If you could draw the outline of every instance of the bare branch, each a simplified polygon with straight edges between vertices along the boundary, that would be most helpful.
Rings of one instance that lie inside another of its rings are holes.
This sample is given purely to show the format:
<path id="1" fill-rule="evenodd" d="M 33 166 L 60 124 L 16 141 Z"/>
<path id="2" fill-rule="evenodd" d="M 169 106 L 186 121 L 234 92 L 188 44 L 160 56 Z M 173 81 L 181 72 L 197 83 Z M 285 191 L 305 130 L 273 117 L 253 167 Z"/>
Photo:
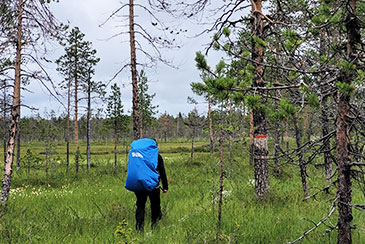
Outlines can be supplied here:
<path id="1" fill-rule="evenodd" d="M 324 217 L 316 224 L 317 223 L 311 222 L 315 225 L 312 228 L 304 232 L 300 237 L 293 241 L 289 242 L 287 242 L 287 244 L 291 244 L 298 243 L 299 242 L 309 234 L 316 229 L 328 219 L 330 218 L 330 217 L 334 212 L 336 208 L 336 203 L 337 197 L 334 202 L 333 201 L 332 206 L 328 214 Z"/>

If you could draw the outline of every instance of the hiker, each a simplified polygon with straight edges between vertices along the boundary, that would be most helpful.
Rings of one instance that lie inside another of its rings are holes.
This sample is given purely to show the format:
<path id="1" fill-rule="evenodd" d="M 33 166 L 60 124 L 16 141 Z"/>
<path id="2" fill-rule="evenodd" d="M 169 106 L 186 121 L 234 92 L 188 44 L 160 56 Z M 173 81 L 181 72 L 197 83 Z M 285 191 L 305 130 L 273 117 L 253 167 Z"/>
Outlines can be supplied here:
<path id="1" fill-rule="evenodd" d="M 126 188 L 134 192 L 136 196 L 136 212 L 135 216 L 136 220 L 136 231 L 144 231 L 145 205 L 148 197 L 150 199 L 151 215 L 151 227 L 154 228 L 162 216 L 160 202 L 160 188 L 165 195 L 168 190 L 168 184 L 162 156 L 158 152 L 158 147 L 155 139 L 144 138 L 132 142 L 129 158 Z M 136 159 L 142 164 L 137 167 L 132 164 L 137 164 Z M 162 184 L 162 189 L 159 184 L 160 180 Z M 134 178 L 138 178 L 138 180 L 132 179 Z M 149 159 L 150 156 L 154 158 Z"/>

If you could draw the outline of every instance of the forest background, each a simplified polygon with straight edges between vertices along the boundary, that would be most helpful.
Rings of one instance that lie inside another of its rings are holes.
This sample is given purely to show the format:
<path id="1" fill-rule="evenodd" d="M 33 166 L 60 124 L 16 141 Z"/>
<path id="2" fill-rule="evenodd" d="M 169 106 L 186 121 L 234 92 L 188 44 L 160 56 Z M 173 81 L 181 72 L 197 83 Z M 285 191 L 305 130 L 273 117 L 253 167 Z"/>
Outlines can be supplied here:
<path id="1" fill-rule="evenodd" d="M 365 114 L 364 103 L 364 52 L 362 38 L 365 3 L 357 0 L 283 1 L 232 1 L 214 5 L 205 0 L 181 2 L 156 0 L 145 5 L 136 1 L 122 2 L 99 26 L 103 26 L 112 21 L 121 21 L 114 38 L 123 37 L 129 47 L 129 56 L 108 82 L 95 80 L 96 66 L 100 61 L 96 51 L 78 27 L 57 22 L 50 7 L 53 1 L 19 0 L 2 0 L 1 7 L 0 72 L 3 92 L 1 101 L 3 134 L 4 174 L 1 194 L 0 231 L 3 243 L 50 243 L 54 242 L 83 243 L 158 243 L 162 242 L 229 243 L 361 243 L 364 239 L 363 212 L 365 208 L 364 143 Z M 166 112 L 157 116 L 158 105 L 154 103 L 155 94 L 149 92 L 148 70 L 161 64 L 174 67 L 173 61 L 164 58 L 161 49 L 179 48 L 179 35 L 187 31 L 180 26 L 170 26 L 164 17 L 209 22 L 205 32 L 212 34 L 208 47 L 196 53 L 194 62 L 201 79 L 190 83 L 191 90 L 203 99 L 208 111 L 204 114 L 195 109 L 199 102 L 190 97 L 187 101 L 196 107 L 187 114 L 170 115 Z M 122 189 L 126 173 L 128 148 L 131 141 L 143 137 L 157 138 L 165 159 L 171 188 L 163 203 L 164 218 L 157 229 L 137 234 L 133 229 L 134 195 Z M 60 115 L 53 111 L 28 117 L 21 116 L 20 106 L 32 109 L 32 104 L 24 104 L 21 94 L 36 80 L 66 110 Z M 122 99 L 123 86 L 115 81 L 120 73 L 129 71 L 132 88 L 131 111 L 125 111 Z M 48 58 L 49 43 L 57 42 L 64 48 L 64 53 L 54 60 Z M 45 68 L 47 63 L 55 64 L 62 81 L 56 84 Z M 213 61 L 207 58 L 213 51 L 223 54 L 222 60 Z M 149 16 L 149 22 L 139 18 L 136 8 Z M 105 105 L 104 109 L 95 109 L 96 102 Z M 160 32 L 149 32 L 153 27 Z"/>

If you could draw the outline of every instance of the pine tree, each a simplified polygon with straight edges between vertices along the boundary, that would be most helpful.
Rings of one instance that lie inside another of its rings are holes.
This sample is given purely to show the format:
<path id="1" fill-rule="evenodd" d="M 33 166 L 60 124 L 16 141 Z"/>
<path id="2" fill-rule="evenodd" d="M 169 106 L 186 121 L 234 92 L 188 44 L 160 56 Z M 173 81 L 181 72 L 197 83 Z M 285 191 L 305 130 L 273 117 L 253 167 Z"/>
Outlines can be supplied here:
<path id="1" fill-rule="evenodd" d="M 156 94 L 148 94 L 148 80 L 144 71 L 143 69 L 139 74 L 138 77 L 138 101 L 139 121 L 140 137 L 143 138 L 145 130 L 150 126 L 151 126 L 154 120 L 153 116 L 159 111 L 155 110 L 159 107 L 152 104 L 152 101 Z"/>
<path id="2" fill-rule="evenodd" d="M 111 88 L 111 93 L 109 97 L 108 96 L 107 113 L 107 118 L 106 122 L 108 126 L 108 127 L 113 129 L 114 139 L 114 170 L 116 173 L 117 167 L 117 157 L 118 147 L 117 149 L 118 143 L 119 135 L 123 133 L 127 133 L 128 130 L 129 118 L 128 116 L 123 114 L 123 107 L 121 99 L 121 93 L 120 88 L 116 85 L 118 84 L 114 84 Z"/>
<path id="3" fill-rule="evenodd" d="M 71 85 L 74 89 L 74 119 L 75 127 L 74 125 L 75 149 L 75 162 L 76 172 L 79 172 L 79 142 L 78 114 L 79 90 L 83 87 L 92 87 L 87 83 L 91 82 L 91 78 L 94 73 L 94 66 L 99 62 L 99 58 L 95 57 L 96 51 L 91 46 L 91 42 L 85 41 L 83 40 L 85 35 L 82 33 L 78 27 L 74 27 L 68 34 L 65 45 L 65 54 L 55 61 L 58 65 L 57 70 L 64 76 L 67 83 L 68 94 L 70 95 L 71 89 Z M 70 96 L 68 99 L 68 105 L 70 102 Z"/>
<path id="4" fill-rule="evenodd" d="M 9 8 L 14 11 L 13 22 L 16 23 L 16 27 L 12 29 L 12 32 L 9 36 L 11 42 L 16 43 L 15 62 L 15 71 L 13 99 L 11 109 L 11 119 L 10 126 L 11 130 L 8 142 L 7 155 L 4 171 L 5 171 L 2 186 L 1 201 L 7 203 L 11 184 L 12 170 L 14 157 L 15 143 L 19 131 L 20 123 L 20 102 L 21 82 L 26 71 L 21 66 L 27 62 L 23 62 L 27 59 L 42 69 L 42 63 L 33 56 L 34 53 L 38 54 L 39 45 L 43 46 L 43 50 L 46 50 L 45 43 L 48 38 L 58 38 L 59 27 L 56 22 L 54 17 L 49 9 L 49 5 L 51 1 L 40 1 L 30 0 L 28 1 L 18 0 L 16 6 L 17 7 Z M 42 77 L 42 72 L 33 72 L 26 74 L 34 79 L 42 80 L 42 84 L 43 82 L 50 79 Z M 24 47 L 29 47 L 26 51 Z M 18 155 L 20 155 L 20 150 L 18 150 Z M 18 140 L 18 147 L 20 144 Z"/>

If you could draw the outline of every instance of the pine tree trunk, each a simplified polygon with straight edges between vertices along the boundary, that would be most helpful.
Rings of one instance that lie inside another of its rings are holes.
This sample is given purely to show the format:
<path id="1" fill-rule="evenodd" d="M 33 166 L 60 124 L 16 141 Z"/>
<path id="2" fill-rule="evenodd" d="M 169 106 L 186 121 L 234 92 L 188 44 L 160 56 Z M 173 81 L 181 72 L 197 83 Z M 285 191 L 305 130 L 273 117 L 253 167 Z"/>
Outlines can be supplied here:
<path id="1" fill-rule="evenodd" d="M 268 162 L 267 134 L 266 127 L 266 115 L 263 109 L 259 109 L 255 108 L 253 111 L 254 133 L 254 163 L 255 185 L 256 192 L 257 196 L 263 196 L 269 193 L 269 185 Z M 264 51 L 264 47 L 254 42 L 254 39 L 252 39 L 252 59 L 256 61 L 253 64 L 255 68 L 255 74 L 253 84 L 254 87 L 261 87 L 265 86 L 263 78 L 264 76 L 264 68 L 263 63 Z M 263 40 L 264 39 L 263 32 L 263 19 L 260 13 L 262 10 L 262 0 L 252 0 L 252 10 L 253 18 L 252 35 Z"/>
<path id="2" fill-rule="evenodd" d="M 219 187 L 219 191 L 218 210 L 218 230 L 220 230 L 221 222 L 222 211 L 223 195 L 223 181 L 224 175 L 223 168 L 224 164 L 223 163 L 223 136 L 222 127 L 220 127 L 219 134 L 219 144 L 220 160 L 219 164 L 220 166 L 220 170 Z"/>
<path id="3" fill-rule="evenodd" d="M 286 130 L 285 140 L 286 144 L 286 152 L 288 155 L 289 151 L 289 121 L 290 120 L 286 119 L 286 124 L 285 122 Z"/>
<path id="4" fill-rule="evenodd" d="M 194 150 L 194 142 L 196 131 L 195 125 L 192 130 L 192 134 L 191 149 L 191 162 L 193 162 Z"/>
<path id="5" fill-rule="evenodd" d="M 6 88 L 4 88 L 3 93 L 3 149 L 4 163 L 4 167 L 5 169 L 6 161 L 6 152 L 7 146 L 6 148 L 7 140 L 7 130 L 6 113 L 6 102 L 7 104 L 6 97 Z"/>
<path id="6" fill-rule="evenodd" d="M 13 103 L 11 109 L 11 115 L 10 136 L 9 136 L 7 153 L 6 162 L 4 169 L 4 177 L 2 183 L 1 202 L 6 203 L 8 202 L 10 189 L 11 185 L 12 171 L 13 162 L 14 158 L 14 146 L 17 134 L 17 130 L 18 122 L 20 115 L 20 89 L 21 81 L 21 64 L 22 42 L 22 26 L 23 4 L 23 0 L 18 0 L 18 14 L 17 21 L 18 19 L 17 30 L 17 47 L 16 58 L 15 77 L 14 84 Z"/>
<path id="7" fill-rule="evenodd" d="M 214 152 L 214 136 L 213 127 L 211 109 L 211 98 L 209 95 L 208 100 L 208 115 L 209 127 L 209 131 L 210 147 L 210 153 L 213 154 Z"/>
<path id="8" fill-rule="evenodd" d="M 115 121 L 114 139 L 114 171 L 116 174 L 117 170 L 117 151 L 118 137 L 117 128 L 117 124 L 116 124 L 117 122 Z"/>
<path id="9" fill-rule="evenodd" d="M 142 114 L 140 110 L 139 113 L 140 111 L 139 115 L 139 119 L 140 131 L 140 138 L 143 138 L 143 112 Z"/>
<path id="10" fill-rule="evenodd" d="M 321 86 L 321 116 L 322 132 L 322 136 L 323 138 L 327 136 L 329 132 L 328 131 L 329 125 L 328 113 L 329 109 L 328 104 L 328 96 L 329 95 L 325 94 L 329 88 L 329 86 L 325 85 L 327 86 Z M 332 175 L 332 165 L 330 157 L 331 157 L 330 152 L 330 140 L 331 139 L 327 138 L 323 140 L 323 152 L 325 171 L 325 178 L 329 181 Z M 320 35 L 320 46 L 319 51 L 320 57 L 321 57 L 326 54 L 326 40 L 325 42 L 326 36 L 325 31 L 326 30 L 322 29 Z M 325 78 L 322 74 L 320 78 L 320 83 L 324 82 Z"/>
<path id="11" fill-rule="evenodd" d="M 279 151 L 280 131 L 279 123 L 277 120 L 275 123 L 274 146 L 274 152 L 275 168 L 275 172 L 278 173 L 280 172 L 279 157 Z"/>
<path id="12" fill-rule="evenodd" d="M 254 163 L 254 126 L 253 115 L 253 111 L 254 110 L 250 109 L 250 130 L 249 134 L 250 138 L 249 153 L 249 161 L 250 165 L 253 165 Z"/>
<path id="13" fill-rule="evenodd" d="M 90 76 L 89 78 L 88 85 L 88 89 L 87 94 L 88 92 L 87 110 L 87 150 L 86 152 L 87 156 L 87 169 L 90 169 L 90 146 L 91 128 L 90 124 L 91 116 L 91 85 Z"/>
<path id="14" fill-rule="evenodd" d="M 351 222 L 353 218 L 352 213 L 352 194 L 351 165 L 351 160 L 349 151 L 350 143 L 350 130 L 351 126 L 348 120 L 350 113 L 350 94 L 338 91 L 337 98 L 337 107 L 338 117 L 336 127 L 337 154 L 338 174 L 338 181 L 337 192 L 338 200 L 337 204 L 338 208 L 338 244 L 352 244 L 351 226 Z M 361 35 L 359 31 L 360 27 L 359 21 L 356 15 L 356 8 L 357 0 L 350 0 L 346 10 L 348 11 L 346 20 L 347 42 L 347 58 L 350 63 L 357 65 L 358 61 L 355 46 L 361 40 Z M 352 84 L 353 75 L 343 72 L 340 78 L 340 81 L 348 85 Z"/>
<path id="15" fill-rule="evenodd" d="M 21 147 L 20 149 L 21 145 L 21 129 L 20 122 L 21 118 L 20 111 L 19 109 L 19 115 L 17 123 L 18 123 L 17 130 L 17 140 L 16 144 L 17 148 L 16 159 L 16 168 L 19 169 L 20 169 L 20 159 Z M 21 101 L 20 102 L 21 104 Z"/>
<path id="16" fill-rule="evenodd" d="M 66 131 L 66 162 L 67 170 L 69 169 L 70 159 L 69 161 L 70 151 L 70 115 L 71 97 L 71 79 L 69 79 L 68 84 L 68 93 L 67 108 L 67 112 Z"/>
<path id="17" fill-rule="evenodd" d="M 275 125 L 274 144 L 274 153 L 275 169 L 274 169 L 276 173 L 280 173 L 279 158 L 279 151 L 280 145 L 279 147 L 280 139 L 280 133 L 279 120 L 276 120 Z M 278 43 L 279 41 L 280 40 L 276 39 L 277 44 L 276 45 L 276 53 L 275 57 L 276 65 L 280 66 L 279 61 L 279 53 L 280 51 Z M 280 70 L 276 69 L 275 74 L 275 83 L 278 84 L 279 84 L 279 71 Z M 275 101 L 275 107 L 276 112 L 279 112 L 279 102 L 277 101 Z M 276 92 L 276 95 L 278 98 L 281 97 L 280 91 L 278 89 Z"/>
<path id="18" fill-rule="evenodd" d="M 229 162 L 231 162 L 232 158 L 232 142 L 233 138 L 232 135 L 233 131 L 231 131 L 229 133 Z M 233 130 L 232 123 L 233 109 L 232 105 L 232 101 L 230 98 L 229 111 L 229 127 Z"/>
<path id="19" fill-rule="evenodd" d="M 306 198 L 308 195 L 308 186 L 307 181 L 306 164 L 304 160 L 304 154 L 301 148 L 302 144 L 302 132 L 300 128 L 299 127 L 298 120 L 296 116 L 294 116 L 293 121 L 294 119 L 294 124 L 296 139 L 297 149 L 299 150 L 298 153 L 298 157 L 300 172 L 302 184 L 304 195 Z"/>
<path id="20" fill-rule="evenodd" d="M 78 81 L 77 70 L 75 70 L 74 79 L 75 77 L 75 91 L 74 89 L 75 95 L 74 93 L 75 99 L 74 103 L 75 105 L 75 109 L 74 107 L 75 115 L 75 126 L 74 130 L 75 136 L 74 141 L 75 139 L 75 161 L 76 173 L 78 173 L 79 169 L 79 157 L 78 134 Z M 77 69 L 77 61 L 78 61 L 76 57 L 76 59 L 75 62 L 75 69 Z M 76 56 L 77 57 L 77 45 L 76 47 L 76 53 L 75 58 Z"/>
<path id="21" fill-rule="evenodd" d="M 45 164 L 45 168 L 46 178 L 48 181 L 48 174 L 49 158 L 49 143 L 47 138 L 45 146 L 45 157 L 46 155 Z"/>
<path id="22" fill-rule="evenodd" d="M 331 180 L 330 179 L 332 175 L 332 166 L 330 148 L 330 140 L 331 139 L 327 138 L 323 141 L 324 160 L 325 172 L 325 176 L 327 180 Z M 328 110 L 327 97 L 325 94 L 321 101 L 321 110 L 322 114 L 321 118 L 322 126 L 322 137 L 326 137 L 329 133 L 328 129 L 329 127 L 329 123 L 328 114 L 327 116 Z"/>
<path id="23" fill-rule="evenodd" d="M 136 53 L 135 42 L 134 21 L 134 2 L 133 0 L 129 0 L 129 24 L 130 44 L 131 60 L 131 64 L 132 86 L 132 96 L 133 94 L 132 101 L 132 107 L 133 113 L 132 111 L 133 119 L 133 133 L 134 139 L 139 139 L 140 137 L 138 126 L 139 126 L 138 107 L 138 86 L 137 82 Z"/>

